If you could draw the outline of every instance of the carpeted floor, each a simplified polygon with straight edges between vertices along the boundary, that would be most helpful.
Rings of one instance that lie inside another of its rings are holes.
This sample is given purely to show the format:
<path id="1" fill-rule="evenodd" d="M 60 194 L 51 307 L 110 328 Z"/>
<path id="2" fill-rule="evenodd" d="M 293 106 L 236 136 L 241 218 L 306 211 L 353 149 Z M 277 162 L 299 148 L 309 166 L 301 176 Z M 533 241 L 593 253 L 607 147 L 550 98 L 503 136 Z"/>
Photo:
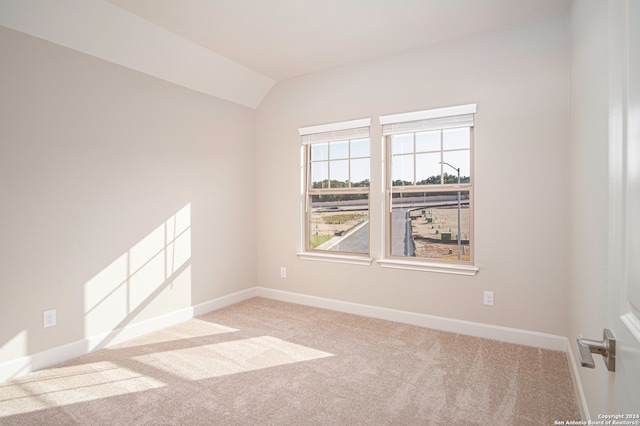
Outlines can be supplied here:
<path id="1" fill-rule="evenodd" d="M 564 353 L 498 342 L 259 298 L 254 298 L 148 335 L 0 385 L 0 425 L 417 425 L 553 425 L 555 420 L 579 420 L 579 414 L 567 362 Z"/>

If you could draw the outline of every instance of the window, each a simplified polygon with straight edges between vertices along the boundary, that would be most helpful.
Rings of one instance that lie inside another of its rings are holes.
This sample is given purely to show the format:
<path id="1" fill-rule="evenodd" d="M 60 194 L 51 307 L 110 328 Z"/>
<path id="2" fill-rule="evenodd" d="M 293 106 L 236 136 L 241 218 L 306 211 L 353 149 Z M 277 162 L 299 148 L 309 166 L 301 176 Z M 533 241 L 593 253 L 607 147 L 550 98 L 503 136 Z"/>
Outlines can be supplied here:
<path id="1" fill-rule="evenodd" d="M 370 118 L 310 127 L 298 129 L 302 139 L 304 157 L 304 252 L 366 257 L 369 253 L 369 204 L 370 182 L 370 143 L 369 134 Z"/>
<path id="2" fill-rule="evenodd" d="M 476 105 L 454 107 L 380 117 L 385 140 L 386 160 L 386 221 L 385 252 L 386 258 L 407 261 L 434 262 L 458 265 L 473 265 L 473 135 L 474 117 Z"/>

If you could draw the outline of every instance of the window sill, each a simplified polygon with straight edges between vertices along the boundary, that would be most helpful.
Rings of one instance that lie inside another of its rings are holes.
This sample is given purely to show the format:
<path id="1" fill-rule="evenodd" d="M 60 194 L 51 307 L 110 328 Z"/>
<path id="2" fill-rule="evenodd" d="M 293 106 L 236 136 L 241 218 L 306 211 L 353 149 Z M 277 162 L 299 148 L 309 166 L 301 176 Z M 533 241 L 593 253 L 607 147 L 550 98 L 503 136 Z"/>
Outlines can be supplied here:
<path id="1" fill-rule="evenodd" d="M 386 259 L 377 261 L 380 266 L 385 268 L 398 269 L 413 270 L 430 272 L 447 273 L 452 274 L 473 276 L 478 272 L 479 268 L 475 266 L 468 265 L 420 262 L 415 261 L 393 260 Z"/>
<path id="2" fill-rule="evenodd" d="M 300 259 L 307 260 L 323 261 L 339 263 L 343 263 L 369 266 L 372 262 L 374 260 L 368 257 L 354 256 L 331 254 L 315 253 L 304 252 L 300 252 L 296 254 Z"/>

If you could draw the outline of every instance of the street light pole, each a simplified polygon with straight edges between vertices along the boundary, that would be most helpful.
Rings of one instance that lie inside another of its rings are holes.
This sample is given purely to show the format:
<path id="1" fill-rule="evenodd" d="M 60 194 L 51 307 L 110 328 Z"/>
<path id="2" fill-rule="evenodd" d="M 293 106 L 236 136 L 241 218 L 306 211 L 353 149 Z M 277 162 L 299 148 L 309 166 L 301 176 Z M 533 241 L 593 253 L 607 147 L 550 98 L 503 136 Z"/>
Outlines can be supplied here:
<path id="1" fill-rule="evenodd" d="M 458 251 L 457 256 L 458 260 L 461 260 L 461 191 L 458 190 L 458 231 L 457 235 Z M 454 168 L 451 164 L 444 162 L 440 162 L 440 164 L 444 164 L 448 166 L 457 171 L 457 179 L 458 187 L 460 184 L 460 168 Z"/>

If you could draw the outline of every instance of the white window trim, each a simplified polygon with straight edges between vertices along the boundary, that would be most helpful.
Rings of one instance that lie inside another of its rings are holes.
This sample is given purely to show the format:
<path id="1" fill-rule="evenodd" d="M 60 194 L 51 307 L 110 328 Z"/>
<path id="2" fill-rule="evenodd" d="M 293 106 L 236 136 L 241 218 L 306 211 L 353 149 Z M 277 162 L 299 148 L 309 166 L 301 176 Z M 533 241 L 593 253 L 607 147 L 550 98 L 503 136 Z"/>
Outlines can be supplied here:
<path id="1" fill-rule="evenodd" d="M 464 264 L 432 261 L 428 261 L 392 258 L 387 258 L 386 236 L 382 242 L 382 247 L 383 259 L 377 260 L 377 263 L 384 268 L 410 270 L 473 276 L 479 271 L 479 267 L 474 264 Z M 407 122 L 436 119 L 454 116 L 458 116 L 472 114 L 476 114 L 477 104 L 469 104 L 465 105 L 387 115 L 379 117 L 380 124 L 384 127 Z M 385 206 L 383 209 L 386 215 L 386 211 L 390 206 L 386 205 L 387 201 L 386 193 L 388 184 L 386 175 L 387 167 L 386 136 L 382 135 L 382 144 L 383 171 L 382 175 L 384 191 L 383 198 Z M 382 224 L 383 228 L 383 236 L 387 231 L 388 221 L 385 219 Z M 471 118 L 475 122 L 475 116 Z"/>
<path id="2" fill-rule="evenodd" d="M 373 259 L 369 257 L 357 256 L 353 256 L 337 254 L 328 254 L 313 252 L 299 252 L 297 254 L 298 258 L 305 260 L 324 261 L 328 262 L 341 263 L 351 264 L 358 265 L 363 265 L 367 266 L 372 265 Z"/>
<path id="3" fill-rule="evenodd" d="M 469 104 L 465 105 L 418 111 L 388 115 L 379 117 L 380 123 L 382 125 L 392 124 L 405 122 L 431 119 L 438 118 L 476 113 L 476 104 Z"/>
<path id="4" fill-rule="evenodd" d="M 363 127 L 370 127 L 371 123 L 371 118 L 363 118 L 365 119 L 360 119 L 328 124 L 317 125 L 299 128 L 298 131 L 300 136 L 311 135 L 309 134 L 325 133 L 337 131 L 353 129 Z"/>
<path id="5" fill-rule="evenodd" d="M 410 270 L 432 272 L 454 274 L 472 276 L 476 274 L 480 269 L 474 265 L 450 264 L 448 263 L 424 262 L 412 260 L 386 259 L 376 261 L 380 266 L 384 268 Z"/>
<path id="6" fill-rule="evenodd" d="M 372 265 L 373 259 L 367 255 L 355 255 L 332 253 L 324 253 L 313 251 L 306 251 L 307 233 L 306 223 L 308 211 L 308 195 L 307 197 L 308 183 L 306 181 L 308 174 L 306 169 L 308 166 L 305 152 L 306 146 L 311 142 L 304 142 L 305 139 L 311 135 L 322 134 L 347 131 L 357 129 L 366 128 L 370 133 L 371 122 L 371 118 L 364 118 L 354 120 L 325 124 L 303 127 L 298 129 L 299 136 L 303 138 L 303 143 L 301 149 L 301 200 L 300 204 L 301 218 L 301 240 L 300 245 L 301 249 L 297 254 L 298 258 L 305 260 L 323 261 L 337 263 L 342 263 L 358 265 Z M 369 253 L 371 250 L 371 241 L 369 241 Z M 369 203 L 370 199 L 371 187 L 369 187 Z M 369 204 L 369 215 L 371 208 Z"/>
<path id="7" fill-rule="evenodd" d="M 328 253 L 309 252 L 304 250 L 296 253 L 298 259 L 306 260 L 369 266 L 375 261 L 382 268 L 409 270 L 471 276 L 475 276 L 480 268 L 476 265 L 471 265 L 441 262 L 428 262 L 412 260 L 392 259 L 385 258 L 376 260 L 371 257 Z M 385 125 L 453 116 L 476 113 L 476 104 L 464 105 L 404 113 L 380 116 L 379 121 L 381 125 Z M 371 118 L 369 118 L 298 128 L 299 136 L 306 136 L 319 133 L 337 132 L 362 127 L 371 127 Z M 302 214 L 301 227 L 301 247 L 305 248 L 306 192 L 305 171 L 304 144 L 301 150 L 301 210 Z M 382 210 L 385 211 L 384 195 L 386 191 L 386 161 L 385 144 L 383 139 L 382 148 L 383 152 L 381 165 L 382 169 L 383 197 Z M 385 253 L 385 242 L 383 238 L 382 243 L 382 253 Z M 385 221 L 381 225 L 384 233 Z"/>

